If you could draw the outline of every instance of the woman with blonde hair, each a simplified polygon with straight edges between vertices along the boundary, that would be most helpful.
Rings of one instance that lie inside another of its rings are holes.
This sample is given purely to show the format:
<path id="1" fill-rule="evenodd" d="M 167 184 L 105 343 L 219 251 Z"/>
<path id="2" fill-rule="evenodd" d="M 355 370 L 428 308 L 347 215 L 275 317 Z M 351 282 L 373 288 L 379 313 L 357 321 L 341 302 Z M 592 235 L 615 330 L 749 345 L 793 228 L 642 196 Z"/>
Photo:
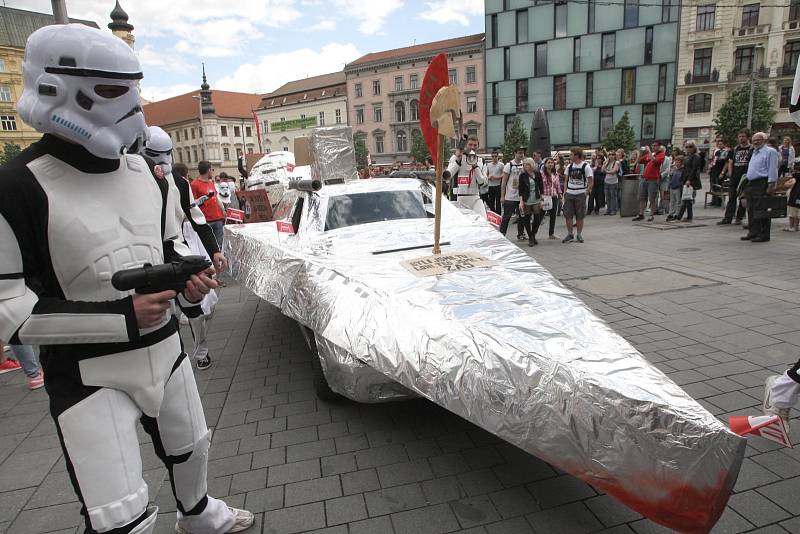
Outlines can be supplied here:
<path id="1" fill-rule="evenodd" d="M 537 245 L 536 234 L 543 218 L 543 212 L 542 207 L 544 190 L 542 177 L 537 170 L 537 166 L 533 158 L 528 157 L 523 160 L 523 171 L 520 175 L 519 190 L 520 199 L 519 210 L 522 215 L 522 221 L 524 228 L 527 233 L 530 247 Z"/>
<path id="2" fill-rule="evenodd" d="M 618 210 L 618 199 L 619 177 L 620 161 L 616 160 L 618 152 L 612 151 L 608 153 L 608 160 L 603 169 L 604 175 L 604 189 L 607 208 L 604 215 L 615 215 Z M 623 156 L 624 159 L 624 152 L 622 152 Z"/>
<path id="3" fill-rule="evenodd" d="M 796 152 L 792 144 L 792 139 L 787 136 L 783 138 L 782 146 L 779 149 L 779 153 L 781 157 L 781 163 L 779 171 L 779 178 L 787 175 L 791 175 L 795 164 Z"/>

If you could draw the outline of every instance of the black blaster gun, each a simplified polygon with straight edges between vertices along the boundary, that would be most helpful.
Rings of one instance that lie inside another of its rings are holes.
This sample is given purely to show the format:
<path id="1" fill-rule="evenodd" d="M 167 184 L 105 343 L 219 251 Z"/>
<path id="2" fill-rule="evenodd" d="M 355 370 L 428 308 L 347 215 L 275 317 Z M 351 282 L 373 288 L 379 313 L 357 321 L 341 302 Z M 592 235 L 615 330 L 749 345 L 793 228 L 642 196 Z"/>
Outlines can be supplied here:
<path id="1" fill-rule="evenodd" d="M 142 267 L 123 270 L 114 273 L 111 280 L 114 288 L 121 291 L 127 291 L 133 289 L 140 294 L 147 294 L 170 290 L 180 292 L 184 290 L 191 275 L 201 273 L 213 264 L 203 256 L 191 255 L 169 263 L 154 266 L 146 262 Z"/>

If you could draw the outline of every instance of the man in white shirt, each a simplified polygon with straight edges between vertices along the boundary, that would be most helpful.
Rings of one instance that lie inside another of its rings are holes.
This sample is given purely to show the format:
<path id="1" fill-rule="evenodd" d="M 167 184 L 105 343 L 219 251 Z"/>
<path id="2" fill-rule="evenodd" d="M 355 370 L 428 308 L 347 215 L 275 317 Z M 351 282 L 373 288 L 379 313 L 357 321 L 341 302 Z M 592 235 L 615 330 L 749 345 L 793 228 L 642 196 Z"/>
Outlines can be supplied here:
<path id="1" fill-rule="evenodd" d="M 486 164 L 485 174 L 488 176 L 488 187 L 487 202 L 489 209 L 500 215 L 502 209 L 501 200 L 501 186 L 504 170 L 504 163 L 500 160 L 498 150 L 492 151 L 492 160 Z"/>
<path id="2" fill-rule="evenodd" d="M 457 148 L 455 153 L 450 159 L 447 169 L 453 178 L 457 200 L 459 204 L 480 214 L 486 215 L 484 204 L 479 195 L 481 187 L 486 187 L 487 179 L 483 171 L 483 160 L 475 155 L 479 142 L 475 135 L 468 137 L 465 148 Z"/>
<path id="3" fill-rule="evenodd" d="M 568 234 L 561 242 L 566 243 L 575 239 L 573 232 L 573 216 L 576 220 L 577 232 L 577 242 L 583 243 L 582 231 L 586 212 L 586 199 L 591 193 L 593 185 L 593 172 L 591 166 L 583 161 L 583 151 L 578 147 L 574 147 L 570 150 L 572 163 L 566 169 L 567 176 L 563 208 Z"/>
<path id="4" fill-rule="evenodd" d="M 519 215 L 518 233 L 517 240 L 524 240 L 524 230 L 521 223 L 521 214 L 519 214 L 519 200 L 520 202 L 519 188 L 520 176 L 523 171 L 524 148 L 520 147 L 515 150 L 515 158 L 504 166 L 501 186 L 502 210 L 503 214 L 500 230 L 505 237 L 512 216 L 516 213 Z"/>

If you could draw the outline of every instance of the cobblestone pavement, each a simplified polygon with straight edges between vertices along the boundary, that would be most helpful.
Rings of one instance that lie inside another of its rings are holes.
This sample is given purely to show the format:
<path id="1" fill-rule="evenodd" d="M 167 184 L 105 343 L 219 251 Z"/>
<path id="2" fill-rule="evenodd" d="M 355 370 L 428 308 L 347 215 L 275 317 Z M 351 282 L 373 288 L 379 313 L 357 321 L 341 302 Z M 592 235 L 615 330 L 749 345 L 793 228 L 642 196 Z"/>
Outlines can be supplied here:
<path id="1" fill-rule="evenodd" d="M 210 371 L 197 373 L 209 424 L 215 428 L 209 464 L 209 493 L 254 511 L 259 521 L 253 532 L 284 534 L 310 531 L 328 534 L 523 533 L 563 534 L 601 532 L 618 534 L 668 532 L 579 481 L 423 400 L 377 406 L 319 402 L 312 393 L 309 355 L 295 326 L 271 307 L 234 285 L 226 288 L 212 323 L 211 349 L 216 363 Z M 740 243 L 741 228 L 714 226 L 720 211 L 699 209 L 695 222 L 706 226 L 672 230 L 652 229 L 613 217 L 588 217 L 584 244 L 563 245 L 540 232 L 540 246 L 526 250 L 567 284 L 597 275 L 661 267 L 705 280 L 699 286 L 659 293 L 659 279 L 652 279 L 650 295 L 604 299 L 580 290 L 581 298 L 649 359 L 724 422 L 731 413 L 757 413 L 765 377 L 796 361 L 800 352 L 800 280 L 797 275 L 800 236 L 774 230 L 771 244 Z M 76 532 L 80 521 L 77 504 L 66 475 L 44 391 L 27 392 L 21 372 L 0 375 L 0 533 Z M 753 437 L 730 503 L 714 533 L 800 531 L 800 449 L 784 449 Z M 175 510 L 165 473 L 143 436 L 142 457 L 150 492 L 162 512 L 156 532 L 172 532 Z"/>

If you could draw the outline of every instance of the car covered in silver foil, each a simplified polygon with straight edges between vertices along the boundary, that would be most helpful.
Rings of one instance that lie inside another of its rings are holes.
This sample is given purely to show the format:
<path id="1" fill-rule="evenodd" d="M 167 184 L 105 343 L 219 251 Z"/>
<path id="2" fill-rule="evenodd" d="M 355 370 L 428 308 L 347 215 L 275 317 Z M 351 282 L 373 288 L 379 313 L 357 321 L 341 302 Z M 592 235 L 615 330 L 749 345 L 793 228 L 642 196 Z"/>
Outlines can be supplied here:
<path id="1" fill-rule="evenodd" d="M 728 429 L 603 322 L 550 273 L 481 218 L 444 201 L 442 208 L 442 254 L 459 253 L 484 257 L 487 266 L 429 276 L 415 276 L 404 265 L 430 254 L 433 242 L 433 191 L 430 184 L 416 179 L 390 178 L 352 181 L 307 192 L 289 191 L 274 212 L 278 221 L 226 227 L 226 243 L 242 283 L 300 324 L 313 350 L 311 357 L 322 395 L 337 394 L 364 403 L 421 396 L 606 492 L 654 521 L 683 532 L 708 532 L 722 513 L 739 472 L 746 442 Z"/>

